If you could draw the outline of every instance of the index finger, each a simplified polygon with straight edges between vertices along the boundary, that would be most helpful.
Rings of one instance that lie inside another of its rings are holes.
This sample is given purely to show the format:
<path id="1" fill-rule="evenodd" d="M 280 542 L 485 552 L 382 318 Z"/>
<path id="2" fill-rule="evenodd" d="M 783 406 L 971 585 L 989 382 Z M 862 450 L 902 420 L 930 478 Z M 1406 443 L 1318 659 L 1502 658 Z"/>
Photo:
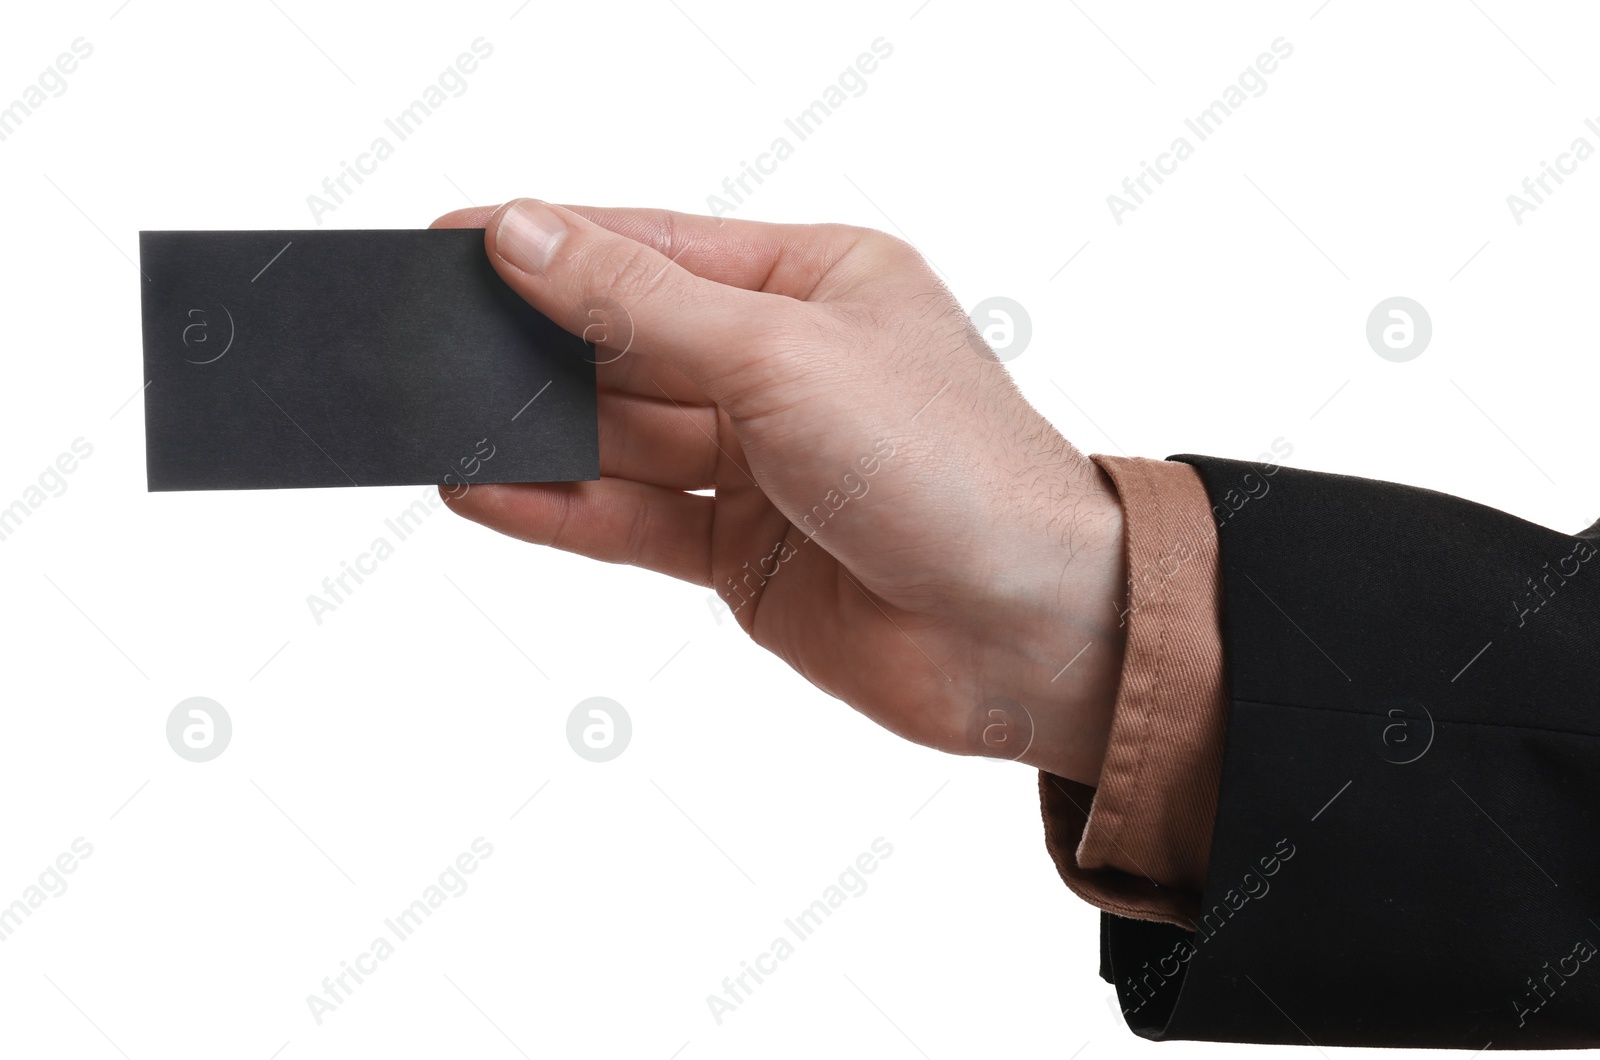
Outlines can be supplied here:
<path id="1" fill-rule="evenodd" d="M 597 207 L 561 204 L 564 208 L 614 233 L 646 245 L 697 276 L 730 286 L 806 300 L 813 294 L 820 280 L 859 243 L 866 230 L 831 224 L 808 225 L 782 224 L 690 214 L 651 208 Z M 475 206 L 441 215 L 430 228 L 484 228 L 499 206 Z"/>

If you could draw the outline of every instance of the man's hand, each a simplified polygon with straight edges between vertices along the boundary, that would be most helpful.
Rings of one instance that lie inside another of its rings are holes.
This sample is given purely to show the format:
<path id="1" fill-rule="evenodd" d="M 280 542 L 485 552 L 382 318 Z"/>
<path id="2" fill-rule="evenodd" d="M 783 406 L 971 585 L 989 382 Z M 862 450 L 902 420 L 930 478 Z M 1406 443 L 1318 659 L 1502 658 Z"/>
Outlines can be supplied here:
<path id="1" fill-rule="evenodd" d="M 559 207 L 524 199 L 444 216 L 434 227 L 485 227 L 486 252 L 504 281 L 546 316 L 597 344 L 601 480 L 567 484 L 478 485 L 448 503 L 458 513 L 508 535 L 611 562 L 631 563 L 717 590 L 746 632 L 812 682 L 905 738 L 953 753 L 1009 757 L 1091 785 L 1098 780 L 1122 661 L 1121 606 L 1126 590 L 1120 509 L 1108 478 L 1032 408 L 915 249 L 881 232 L 836 225 L 773 225 L 645 210 Z"/>

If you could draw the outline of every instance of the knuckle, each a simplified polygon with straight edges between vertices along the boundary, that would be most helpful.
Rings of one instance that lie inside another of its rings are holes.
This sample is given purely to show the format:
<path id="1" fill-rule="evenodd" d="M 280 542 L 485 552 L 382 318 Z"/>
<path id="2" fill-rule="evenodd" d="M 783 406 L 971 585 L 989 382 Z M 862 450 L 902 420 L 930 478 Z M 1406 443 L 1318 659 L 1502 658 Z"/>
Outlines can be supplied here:
<path id="1" fill-rule="evenodd" d="M 920 252 L 906 240 L 892 234 L 877 229 L 863 228 L 858 230 L 860 234 L 860 245 L 876 257 L 889 261 L 902 264 L 913 262 L 920 263 L 924 260 Z"/>
<path id="2" fill-rule="evenodd" d="M 670 260 L 675 261 L 684 248 L 687 238 L 680 225 L 677 212 L 663 209 L 655 218 L 659 230 L 660 250 L 663 256 Z"/>
<path id="3" fill-rule="evenodd" d="M 663 263 L 656 252 L 643 244 L 633 244 L 627 247 L 607 248 L 606 252 L 596 254 L 588 264 L 585 286 L 593 293 L 606 294 L 624 304 L 649 297 L 661 284 L 664 273 L 672 267 L 670 263 Z"/>
<path id="4" fill-rule="evenodd" d="M 569 550 L 565 535 L 574 513 L 576 501 L 576 490 L 564 489 L 556 492 L 557 503 L 554 518 L 550 520 L 550 530 L 544 541 L 537 543 L 562 550 Z"/>
<path id="5" fill-rule="evenodd" d="M 653 524 L 650 504 L 639 504 L 634 512 L 624 545 L 617 561 L 630 566 L 640 566 L 645 558 L 652 539 Z"/>
<path id="6" fill-rule="evenodd" d="M 844 264 L 863 273 L 893 275 L 901 277 L 920 277 L 928 287 L 939 286 L 932 266 L 919 250 L 903 238 L 872 228 L 836 225 L 830 236 L 834 249 L 833 264 Z"/>

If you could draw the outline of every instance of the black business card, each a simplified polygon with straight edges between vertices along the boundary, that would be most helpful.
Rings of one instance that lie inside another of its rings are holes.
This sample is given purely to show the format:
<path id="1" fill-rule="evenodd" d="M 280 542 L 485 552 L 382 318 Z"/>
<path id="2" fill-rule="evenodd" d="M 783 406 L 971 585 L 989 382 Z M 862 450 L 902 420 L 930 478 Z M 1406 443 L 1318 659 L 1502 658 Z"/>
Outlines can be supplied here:
<path id="1" fill-rule="evenodd" d="M 482 230 L 150 231 L 140 235 L 148 490 L 153 491 L 587 480 L 599 476 L 594 354 L 589 346 L 530 307 L 499 278 L 486 258 Z"/>

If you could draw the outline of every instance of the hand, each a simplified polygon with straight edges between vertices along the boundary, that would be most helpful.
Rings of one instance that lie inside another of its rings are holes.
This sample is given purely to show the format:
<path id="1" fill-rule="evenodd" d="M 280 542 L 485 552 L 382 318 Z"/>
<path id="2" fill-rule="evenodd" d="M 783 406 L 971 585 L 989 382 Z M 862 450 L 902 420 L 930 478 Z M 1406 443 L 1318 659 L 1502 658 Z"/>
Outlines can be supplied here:
<path id="1" fill-rule="evenodd" d="M 559 207 L 526 199 L 444 216 L 434 227 L 486 227 L 485 247 L 500 277 L 543 314 L 598 343 L 600 481 L 478 486 L 447 502 L 459 514 L 514 537 L 611 562 L 630 563 L 715 589 L 750 636 L 819 687 L 904 737 L 948 752 L 1013 758 L 1085 784 L 1098 781 L 1123 655 L 1120 601 L 1126 590 L 1121 511 L 1109 479 L 1029 405 L 949 292 L 910 246 L 881 232 L 836 225 L 773 225 L 647 210 Z"/>

